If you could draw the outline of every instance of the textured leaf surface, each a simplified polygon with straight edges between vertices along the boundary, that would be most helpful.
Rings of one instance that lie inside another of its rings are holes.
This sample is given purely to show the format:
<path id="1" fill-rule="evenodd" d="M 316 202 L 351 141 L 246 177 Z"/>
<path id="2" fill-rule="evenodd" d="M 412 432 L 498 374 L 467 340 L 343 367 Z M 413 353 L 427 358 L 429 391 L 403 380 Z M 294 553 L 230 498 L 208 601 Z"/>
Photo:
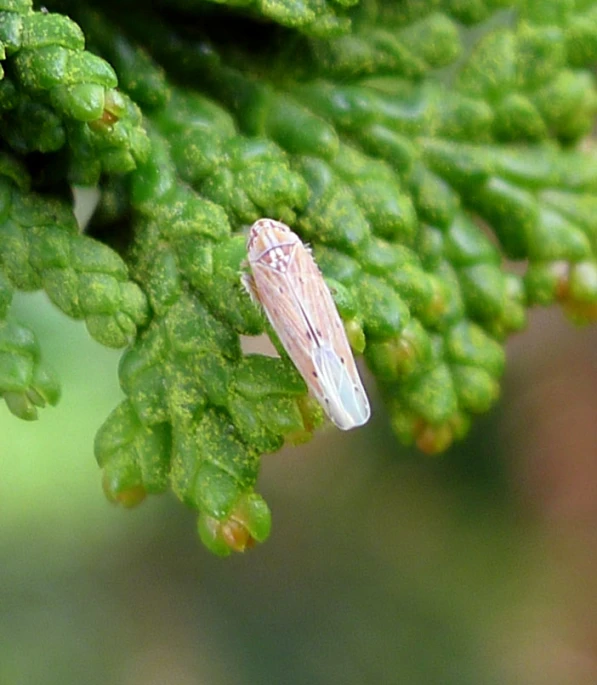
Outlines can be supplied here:
<path id="1" fill-rule="evenodd" d="M 597 319 L 597 164 L 590 137 L 596 113 L 597 8 L 593 2 L 479 0 L 420 2 L 381 0 L 176 0 L 156 10 L 131 0 L 121 9 L 110 3 L 49 2 L 47 11 L 34 11 L 29 1 L 0 2 L 0 138 L 0 391 L 12 413 L 30 420 L 41 406 L 58 401 L 58 383 L 44 366 L 35 336 L 10 318 L 13 290 L 43 290 L 68 315 L 83 320 L 97 341 L 125 349 L 119 371 L 125 398 L 99 430 L 95 445 L 108 498 L 128 506 L 169 488 L 198 514 L 199 537 L 217 555 L 244 550 L 268 536 L 272 519 L 267 505 L 255 491 L 261 455 L 309 438 L 324 418 L 289 359 L 242 354 L 239 335 L 274 334 L 241 285 L 247 227 L 264 215 L 289 224 L 311 247 L 340 311 L 353 349 L 364 356 L 377 382 L 397 438 L 426 452 L 438 453 L 465 436 L 474 415 L 489 410 L 499 396 L 506 338 L 524 327 L 529 306 L 559 303 L 576 324 Z M 99 203 L 85 236 L 76 224 L 67 190 L 71 183 L 99 186 Z"/>

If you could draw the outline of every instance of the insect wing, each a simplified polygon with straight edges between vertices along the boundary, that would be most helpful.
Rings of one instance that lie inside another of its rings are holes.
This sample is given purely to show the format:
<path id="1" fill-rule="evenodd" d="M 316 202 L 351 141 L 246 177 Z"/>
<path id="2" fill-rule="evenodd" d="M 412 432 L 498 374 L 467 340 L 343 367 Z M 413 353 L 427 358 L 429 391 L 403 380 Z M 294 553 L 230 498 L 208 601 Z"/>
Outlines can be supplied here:
<path id="1" fill-rule="evenodd" d="M 331 419 L 339 428 L 346 430 L 363 424 L 369 419 L 370 409 L 343 325 L 330 292 L 309 251 L 286 226 L 284 231 L 276 232 L 277 222 L 269 221 L 261 242 L 255 240 L 255 251 L 249 250 L 249 258 L 254 278 L 255 291 L 271 324 L 282 344 L 314 395 Z"/>
<path id="2" fill-rule="evenodd" d="M 251 264 L 253 272 L 254 284 L 253 289 L 281 343 L 310 388 L 314 391 L 319 389 L 312 386 L 317 384 L 317 378 L 313 375 L 314 369 L 311 356 L 313 342 L 307 335 L 307 326 L 301 309 L 293 292 L 293 285 L 287 274 L 280 273 L 258 261 Z"/>
<path id="3" fill-rule="evenodd" d="M 345 430 L 362 425 L 367 422 L 370 416 L 370 408 L 342 322 L 329 289 L 309 252 L 303 246 L 303 251 L 297 251 L 295 258 L 289 266 L 288 276 L 301 309 L 304 320 L 308 325 L 315 342 L 308 350 L 314 368 L 310 377 L 318 383 L 308 383 L 333 422 L 340 428 Z"/>
<path id="4" fill-rule="evenodd" d="M 347 430 L 362 425 L 367 422 L 370 416 L 370 408 L 366 395 L 358 377 L 357 378 L 358 383 L 350 376 L 346 365 L 341 362 L 336 352 L 327 345 L 313 349 L 312 355 L 313 363 L 320 379 L 324 395 L 321 401 L 327 413 L 336 426 L 343 430 Z"/>

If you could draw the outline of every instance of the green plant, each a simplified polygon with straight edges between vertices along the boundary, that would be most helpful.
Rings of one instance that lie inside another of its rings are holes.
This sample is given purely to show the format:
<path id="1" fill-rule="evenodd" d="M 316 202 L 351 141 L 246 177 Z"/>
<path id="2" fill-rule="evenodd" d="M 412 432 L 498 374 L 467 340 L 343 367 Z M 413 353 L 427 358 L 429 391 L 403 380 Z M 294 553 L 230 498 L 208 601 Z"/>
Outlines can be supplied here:
<path id="1" fill-rule="evenodd" d="M 586 0 L 217 0 L 164 0 L 151 10 L 133 0 L 89 4 L 58 0 L 35 9 L 28 0 L 0 0 L 0 138 L 0 391 L 14 415 L 32 420 L 40 407 L 58 401 L 58 382 L 43 365 L 35 336 L 9 315 L 13 290 L 43 290 L 67 315 L 84 320 L 91 335 L 105 346 L 125 347 L 119 377 L 127 398 L 100 427 L 95 445 L 108 497 L 128 506 L 171 487 L 181 500 L 199 511 L 199 533 L 211 551 L 224 555 L 267 538 L 271 521 L 267 504 L 254 491 L 261 455 L 309 438 L 323 418 L 289 360 L 242 354 L 238 336 L 263 333 L 265 320 L 240 287 L 239 274 L 245 255 L 243 228 L 264 215 L 283 220 L 309 242 L 335 297 L 355 351 L 362 352 L 377 380 L 398 438 L 427 452 L 438 453 L 466 434 L 472 415 L 487 411 L 498 397 L 507 336 L 524 328 L 527 308 L 559 302 L 575 323 L 597 319 L 597 167 L 588 140 L 597 108 L 593 63 L 597 57 L 597 3 Z M 98 186 L 101 199 L 83 236 L 73 219 L 71 186 Z"/>

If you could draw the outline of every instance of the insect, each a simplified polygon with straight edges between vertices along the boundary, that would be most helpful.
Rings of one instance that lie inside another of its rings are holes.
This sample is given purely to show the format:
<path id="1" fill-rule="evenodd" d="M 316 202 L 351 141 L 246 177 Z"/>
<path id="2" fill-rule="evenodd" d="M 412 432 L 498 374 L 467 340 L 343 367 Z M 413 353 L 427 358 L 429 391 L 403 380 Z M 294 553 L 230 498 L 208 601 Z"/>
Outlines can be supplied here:
<path id="1" fill-rule="evenodd" d="M 361 381 L 342 322 L 330 292 L 309 250 L 289 227 L 278 221 L 263 218 L 257 221 L 251 227 L 247 243 L 248 259 L 252 274 L 243 274 L 242 281 L 253 300 L 260 303 L 286 351 L 305 381 L 311 393 L 317 400 L 333 423 L 344 431 L 366 424 L 370 416 L 369 402 Z"/>

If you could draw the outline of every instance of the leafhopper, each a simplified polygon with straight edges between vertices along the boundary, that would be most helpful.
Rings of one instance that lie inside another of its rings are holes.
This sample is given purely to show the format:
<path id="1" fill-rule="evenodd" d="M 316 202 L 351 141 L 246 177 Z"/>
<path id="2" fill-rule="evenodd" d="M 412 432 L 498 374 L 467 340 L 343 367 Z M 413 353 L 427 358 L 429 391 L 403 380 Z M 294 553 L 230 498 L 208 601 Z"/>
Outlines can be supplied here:
<path id="1" fill-rule="evenodd" d="M 252 274 L 243 274 L 243 284 L 254 300 L 260 304 L 290 358 L 304 379 L 311 393 L 321 405 L 329 418 L 339 429 L 348 430 L 365 424 L 370 416 L 370 408 L 342 322 L 328 287 L 309 250 L 289 227 L 278 221 L 264 218 L 257 221 L 251 227 L 247 243 L 248 259 Z"/>

